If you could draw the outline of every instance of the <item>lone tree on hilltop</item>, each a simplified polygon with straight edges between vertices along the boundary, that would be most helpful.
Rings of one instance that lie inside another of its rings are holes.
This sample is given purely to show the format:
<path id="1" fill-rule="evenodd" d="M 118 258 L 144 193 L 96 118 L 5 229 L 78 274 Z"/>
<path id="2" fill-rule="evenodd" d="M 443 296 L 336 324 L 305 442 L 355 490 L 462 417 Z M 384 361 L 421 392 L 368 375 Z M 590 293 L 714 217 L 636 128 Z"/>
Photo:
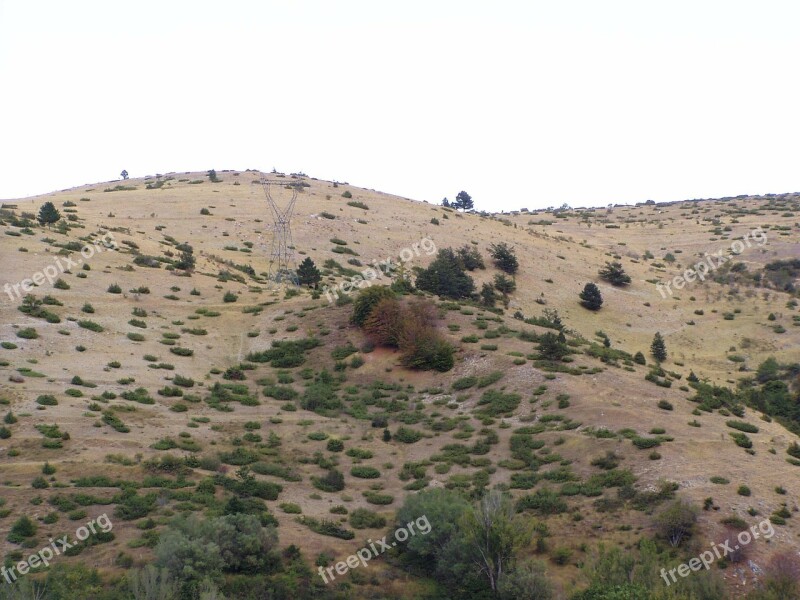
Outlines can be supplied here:
<path id="1" fill-rule="evenodd" d="M 36 220 L 42 225 L 50 225 L 60 220 L 61 216 L 59 212 L 52 203 L 48 201 L 43 204 L 40 209 Z"/>
<path id="2" fill-rule="evenodd" d="M 497 268 L 511 275 L 515 275 L 518 270 L 519 264 L 513 248 L 504 242 L 497 244 L 492 243 L 488 249 Z"/>
<path id="3" fill-rule="evenodd" d="M 457 195 L 455 201 L 451 205 L 451 207 L 464 211 L 473 209 L 474 205 L 473 201 L 471 197 L 467 192 L 462 190 Z"/>
<path id="4" fill-rule="evenodd" d="M 601 278 L 616 286 L 624 286 L 631 283 L 631 277 L 625 273 L 625 272 L 620 262 L 614 261 L 616 262 L 606 262 L 605 267 L 601 268 L 599 272 Z"/>
<path id="5" fill-rule="evenodd" d="M 667 356 L 667 352 L 665 343 L 663 338 L 659 332 L 657 332 L 654 337 L 653 341 L 651 345 L 651 353 L 656 360 L 660 362 L 666 360 Z"/>
<path id="6" fill-rule="evenodd" d="M 596 311 L 600 309 L 603 303 L 603 300 L 599 288 L 592 282 L 586 284 L 583 290 L 579 295 L 581 301 L 581 305 L 590 310 Z"/>
<path id="7" fill-rule="evenodd" d="M 299 283 L 301 285 L 306 285 L 310 287 L 315 287 L 321 280 L 321 275 L 319 270 L 313 261 L 310 257 L 307 257 L 299 264 L 297 272 Z"/>
<path id="8" fill-rule="evenodd" d="M 123 169 L 120 174 L 123 180 L 127 180 L 129 177 L 128 171 Z"/>

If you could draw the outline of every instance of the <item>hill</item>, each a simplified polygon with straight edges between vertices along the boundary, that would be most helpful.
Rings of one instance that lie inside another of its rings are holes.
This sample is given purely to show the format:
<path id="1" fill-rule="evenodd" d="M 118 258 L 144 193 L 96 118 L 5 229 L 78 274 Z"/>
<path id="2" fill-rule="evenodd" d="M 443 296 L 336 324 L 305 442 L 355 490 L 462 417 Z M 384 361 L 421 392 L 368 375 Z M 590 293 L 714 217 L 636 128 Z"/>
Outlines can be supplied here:
<path id="1" fill-rule="evenodd" d="M 108 590 L 145 574 L 141 568 L 157 559 L 168 571 L 188 538 L 211 543 L 202 521 L 233 534 L 212 539 L 218 548 L 258 547 L 235 563 L 197 568 L 217 576 L 182 592 L 200 597 L 202 584 L 221 589 L 228 598 L 291 597 L 445 597 L 448 574 L 430 571 L 439 554 L 420 567 L 407 545 L 327 583 L 317 574 L 395 528 L 396 515 L 419 490 L 448 489 L 473 505 L 492 488 L 511 493 L 516 522 L 533 528 L 516 553 L 518 563 L 542 560 L 555 597 L 571 598 L 596 580 L 607 558 L 600 547 L 624 549 L 644 565 L 672 568 L 743 528 L 772 530 L 708 571 L 721 596 L 686 588 L 676 597 L 743 597 L 764 580 L 774 557 L 799 551 L 796 518 L 800 468 L 798 390 L 800 328 L 797 293 L 800 195 L 789 194 L 589 209 L 467 213 L 299 174 L 271 174 L 287 182 L 272 191 L 279 204 L 299 190 L 292 231 L 298 261 L 310 257 L 322 273 L 319 289 L 281 285 L 270 280 L 270 218 L 257 171 L 221 171 L 214 182 L 206 173 L 170 174 L 92 185 L 4 203 L 0 210 L 3 298 L 0 307 L 0 401 L 6 416 L 0 443 L 0 548 L 8 568 L 57 538 L 107 514 L 114 527 L 52 560 L 51 575 L 98 567 Z M 377 344 L 350 321 L 358 291 L 342 284 L 391 260 L 403 268 L 376 281 L 415 280 L 446 248 L 476 250 L 486 267 L 468 271 L 478 291 L 501 275 L 490 252 L 505 243 L 519 262 L 515 289 L 489 307 L 476 300 L 443 298 L 419 291 L 399 296 L 402 304 L 421 298 L 437 307 L 434 328 L 455 350 L 453 368 L 444 372 L 403 367 L 398 350 Z M 663 522 L 677 499 L 697 508 L 697 522 L 672 546 Z M 578 295 L 588 282 L 596 283 L 604 301 L 598 312 L 581 307 Z M 598 275 L 607 262 L 619 262 L 631 283 L 615 286 Z M 461 597 L 482 597 L 488 578 L 461 576 Z M 44 202 L 52 202 L 63 218 L 42 226 L 35 218 Z M 656 331 L 664 338 L 668 357 L 659 363 L 649 351 Z M 690 586 L 712 580 L 698 572 L 674 585 Z M 429 514 L 432 535 L 451 526 Z M 663 585 L 651 597 L 664 598 L 676 588 Z M 175 523 L 179 515 L 194 515 L 196 521 Z"/>

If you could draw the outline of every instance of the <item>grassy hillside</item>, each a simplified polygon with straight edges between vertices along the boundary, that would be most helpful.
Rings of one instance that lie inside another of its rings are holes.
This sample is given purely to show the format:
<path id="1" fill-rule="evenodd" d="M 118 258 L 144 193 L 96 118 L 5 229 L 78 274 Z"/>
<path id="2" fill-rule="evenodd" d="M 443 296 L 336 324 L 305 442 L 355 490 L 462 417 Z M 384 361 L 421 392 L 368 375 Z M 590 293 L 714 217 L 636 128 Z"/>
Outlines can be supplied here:
<path id="1" fill-rule="evenodd" d="M 3 293 L 0 308 L 0 412 L 7 413 L 0 442 L 0 551 L 7 567 L 104 513 L 114 529 L 53 560 L 51 572 L 90 581 L 80 566 L 99 569 L 105 588 L 125 588 L 136 570 L 165 556 L 179 515 L 208 519 L 249 513 L 277 532 L 270 563 L 224 569 L 214 583 L 229 598 L 270 597 L 448 597 L 439 577 L 396 550 L 327 584 L 316 574 L 394 529 L 396 511 L 418 490 L 445 488 L 474 503 L 492 488 L 509 491 L 520 520 L 535 527 L 516 559 L 543 561 L 556 598 L 569 598 L 590 584 L 600 565 L 599 547 L 619 547 L 638 556 L 642 540 L 656 540 L 660 567 L 672 568 L 739 528 L 773 517 L 774 536 L 749 545 L 746 560 L 711 567 L 731 598 L 753 591 L 773 555 L 800 550 L 795 514 L 800 486 L 800 457 L 786 453 L 796 440 L 800 327 L 797 296 L 800 195 L 731 198 L 656 205 L 470 215 L 354 186 L 295 175 L 282 176 L 300 189 L 292 229 L 298 262 L 309 256 L 323 273 L 319 291 L 277 285 L 269 280 L 270 217 L 257 172 L 220 172 L 216 183 L 204 173 L 173 174 L 86 186 L 4 204 L 0 212 Z M 350 319 L 357 290 L 331 303 L 325 292 L 378 261 L 406 259 L 402 272 L 412 280 L 443 248 L 477 248 L 487 267 L 469 272 L 478 287 L 499 275 L 487 248 L 508 243 L 519 261 L 515 290 L 495 308 L 423 294 L 438 308 L 436 328 L 456 350 L 454 367 L 445 373 L 404 368 L 395 349 L 374 345 Z M 678 498 L 699 508 L 691 540 L 674 548 L 663 538 L 658 518 Z M 598 277 L 598 270 L 608 261 L 619 261 L 632 282 L 619 288 Z M 577 296 L 587 282 L 597 283 L 605 303 L 598 312 L 584 309 Z M 702 260 L 709 266 L 705 281 L 662 287 Z M 546 334 L 563 333 L 564 359 L 548 360 L 541 341 Z M 61 212 L 62 220 L 44 227 L 34 217 L 47 200 Z M 668 357 L 658 366 L 649 350 L 656 331 L 665 339 Z M 344 474 L 343 489 L 327 492 L 321 479 L 333 470 Z M 27 301 L 20 282 L 43 272 Z M 95 597 L 136 598 L 129 592 L 94 591 Z M 16 526 L 22 516 L 31 517 L 35 533 Z M 280 205 L 291 190 L 277 186 L 272 193 Z M 191 253 L 194 270 L 179 268 Z M 431 518 L 432 533 L 446 525 Z"/>

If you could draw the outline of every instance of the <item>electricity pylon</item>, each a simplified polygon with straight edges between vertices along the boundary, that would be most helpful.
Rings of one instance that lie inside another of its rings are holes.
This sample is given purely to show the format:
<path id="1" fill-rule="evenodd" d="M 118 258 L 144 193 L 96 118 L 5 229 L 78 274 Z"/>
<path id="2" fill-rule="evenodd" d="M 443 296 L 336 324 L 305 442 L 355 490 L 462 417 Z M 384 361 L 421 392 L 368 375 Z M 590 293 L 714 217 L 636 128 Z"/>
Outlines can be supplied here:
<path id="1" fill-rule="evenodd" d="M 290 222 L 298 194 L 297 185 L 277 180 L 270 180 L 262 176 L 261 183 L 273 216 L 273 237 L 270 256 L 269 279 L 278 282 L 288 282 L 298 286 L 298 281 L 290 226 Z M 282 187 L 291 187 L 292 193 L 291 199 L 285 208 L 280 209 L 269 191 L 272 185 L 278 185 Z"/>

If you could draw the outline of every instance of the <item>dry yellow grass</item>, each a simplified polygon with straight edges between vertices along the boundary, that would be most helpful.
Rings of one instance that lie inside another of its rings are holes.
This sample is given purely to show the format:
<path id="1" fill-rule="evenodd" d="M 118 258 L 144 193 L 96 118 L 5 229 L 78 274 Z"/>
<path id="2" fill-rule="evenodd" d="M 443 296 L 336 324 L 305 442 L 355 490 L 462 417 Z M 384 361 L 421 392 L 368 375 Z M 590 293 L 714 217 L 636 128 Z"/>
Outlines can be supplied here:
<path id="1" fill-rule="evenodd" d="M 310 353 L 313 368 L 329 359 L 330 348 L 350 341 L 360 346 L 361 334 L 348 327 L 349 309 L 303 295 L 286 300 L 282 289 L 254 283 L 218 282 L 220 258 L 252 266 L 258 274 L 269 270 L 270 218 L 256 172 L 219 172 L 222 183 L 211 184 L 203 173 L 174 174 L 161 189 L 144 189 L 156 179 L 126 181 L 134 191 L 102 192 L 117 182 L 77 188 L 15 202 L 19 211 L 35 212 L 44 201 L 75 203 L 80 227 L 66 235 L 38 230 L 22 237 L 0 236 L 3 282 L 19 282 L 53 263 L 56 249 L 41 240 L 48 236 L 64 243 L 108 228 L 123 251 L 133 241 L 143 255 L 162 255 L 165 235 L 193 245 L 198 264 L 192 278 L 177 277 L 163 269 L 124 270 L 133 256 L 118 250 L 93 255 L 86 279 L 76 278 L 79 268 L 61 276 L 72 288 L 58 291 L 46 282 L 33 293 L 55 295 L 65 306 L 51 308 L 63 321 L 53 325 L 24 315 L 5 294 L 0 299 L 0 340 L 15 342 L 20 348 L 2 351 L 0 394 L 21 417 L 10 440 L 0 440 L 0 488 L 12 515 L 0 521 L 0 553 L 13 549 L 4 539 L 13 518 L 22 512 L 38 518 L 53 510 L 48 504 L 30 505 L 31 497 L 53 493 L 29 488 L 45 459 L 57 466 L 60 483 L 88 474 L 128 477 L 139 468 L 105 464 L 106 454 L 156 456 L 150 445 L 188 430 L 208 454 L 225 446 L 246 421 L 260 421 L 264 439 L 273 430 L 282 437 L 281 453 L 290 458 L 304 481 L 288 484 L 271 508 L 280 522 L 281 545 L 297 543 L 311 559 L 321 550 L 343 557 L 360 547 L 361 534 L 350 542 L 317 536 L 278 509 L 279 502 L 296 502 L 307 515 L 326 517 L 343 494 L 314 494 L 308 479 L 319 467 L 296 462 L 322 446 L 307 439 L 308 432 L 321 430 L 376 453 L 370 464 L 382 466 L 384 491 L 397 497 L 388 508 L 367 505 L 361 496 L 371 482 L 348 477 L 349 508 L 366 505 L 390 518 L 405 493 L 396 474 L 405 462 L 423 460 L 453 441 L 449 434 L 434 434 L 413 445 L 385 444 L 367 421 L 280 410 L 283 402 L 262 398 L 262 404 L 222 414 L 200 402 L 181 414 L 169 410 L 179 400 L 155 395 L 176 372 L 201 384 L 214 381 L 208 371 L 238 365 L 248 353 L 268 348 L 273 339 L 290 339 L 328 329 L 325 346 Z M 293 226 L 295 248 L 320 265 L 330 257 L 344 264 L 348 255 L 333 254 L 330 238 L 343 238 L 365 264 L 391 257 L 427 237 L 440 249 L 476 242 L 488 262 L 487 245 L 504 241 L 514 246 L 520 261 L 517 288 L 505 317 L 508 327 L 522 326 L 510 314 L 539 315 L 544 308 L 558 308 L 568 328 L 590 340 L 602 329 L 616 348 L 647 354 L 655 330 L 664 334 L 670 355 L 665 368 L 730 386 L 743 374 L 726 355 L 741 355 L 751 370 L 771 355 L 786 363 L 800 361 L 800 327 L 793 327 L 785 293 L 744 288 L 731 297 L 729 287 L 710 282 L 692 284 L 665 300 L 648 279 L 673 277 L 696 261 L 698 255 L 728 247 L 734 238 L 759 226 L 788 226 L 788 231 L 767 230 L 768 243 L 746 250 L 739 259 L 753 268 L 779 258 L 797 257 L 800 225 L 772 210 L 738 217 L 729 240 L 711 234 L 711 217 L 731 221 L 723 212 L 732 203 L 714 201 L 576 211 L 561 219 L 550 213 L 500 215 L 496 218 L 450 212 L 438 207 L 348 185 L 303 178 L 309 185 L 299 195 Z M 783 459 L 793 435 L 749 410 L 745 419 L 759 425 L 752 457 L 733 444 L 724 417 L 702 413 L 700 428 L 688 426 L 694 406 L 677 386 L 663 389 L 644 380 L 645 366 L 630 371 L 614 368 L 578 377 L 560 374 L 551 381 L 529 363 L 516 366 L 508 352 L 531 353 L 534 346 L 518 339 L 500 338 L 498 352 L 480 351 L 480 344 L 461 344 L 455 369 L 444 375 L 398 368 L 394 354 L 383 350 L 364 355 L 365 366 L 349 373 L 347 386 L 383 379 L 420 389 L 449 386 L 458 377 L 501 370 L 506 391 L 520 392 L 523 401 L 487 457 L 495 464 L 507 456 L 510 431 L 534 417 L 558 411 L 553 400 L 559 393 L 570 395 L 569 418 L 582 424 L 576 431 L 542 433 L 548 444 L 563 436 L 557 450 L 582 478 L 596 472 L 588 461 L 614 448 L 645 487 L 665 478 L 680 483 L 680 494 L 698 504 L 711 495 L 721 510 L 701 513 L 701 528 L 708 539 L 720 532 L 719 518 L 735 514 L 745 518 L 750 505 L 766 517 L 784 501 L 794 510 L 800 488 L 799 470 Z M 624 518 L 631 532 L 619 532 L 620 521 L 594 511 L 591 498 L 573 502 L 582 522 L 563 515 L 548 520 L 555 536 L 571 547 L 604 539 L 626 543 L 650 528 L 651 519 L 639 513 Z M 108 426 L 94 427 L 100 413 L 85 416 L 91 394 L 145 386 L 157 402 L 120 415 L 132 432 L 119 434 Z M 661 460 L 651 460 L 627 441 L 601 440 L 580 433 L 587 426 L 647 431 L 662 426 L 675 441 L 660 446 Z M 108 568 L 115 553 L 140 533 L 128 523 L 115 523 L 118 541 L 91 554 L 90 564 Z M 615 288 L 598 280 L 597 269 L 617 254 L 634 281 L 625 289 Z M 42 449 L 35 425 L 56 422 L 71 435 L 63 451 Z M 606 302 L 597 314 L 578 305 L 577 295 L 587 281 L 597 281 Z M 770 548 L 798 547 L 798 525 L 792 519 L 778 530 Z M 474 327 L 474 316 L 449 311 L 446 322 L 461 329 L 448 334 L 455 344 Z M 158 341 L 164 331 L 182 334 L 177 345 L 194 349 L 194 357 L 178 357 Z M 569 566 L 553 573 L 566 590 L 580 583 L 579 571 Z M 473 392 L 455 409 L 439 407 L 439 412 L 468 415 L 479 394 Z M 45 374 L 13 384 L 8 377 L 24 366 Z M 148 311 L 146 330 L 128 325 L 134 307 Z M 106 328 L 101 334 L 83 329 L 66 317 L 88 318 Z M 60 405 L 36 411 L 37 395 L 56 394 Z M 174 371 L 148 368 L 147 353 L 176 366 Z M 35 327 L 41 336 L 34 341 L 16 338 L 17 327 Z M 452 474 L 471 471 L 455 467 L 446 475 L 433 475 L 432 485 L 443 485 Z M 273 371 L 262 365 L 247 374 L 249 384 Z M 678 262 L 661 270 L 653 266 L 669 251 Z M 536 404 L 529 403 L 531 391 L 543 383 L 549 388 Z M 765 207 L 767 199 L 735 200 L 751 210 Z M 580 354 L 571 366 L 597 367 L 601 363 Z M 200 307 L 221 312 L 220 316 L 189 319 Z M 93 390 L 69 384 L 75 374 L 99 387 Z M 190 417 L 209 417 L 212 422 L 187 430 Z M 491 483 L 507 483 L 509 471 L 497 468 Z M 268 302 L 259 315 L 243 314 L 242 308 Z M 180 333 L 184 327 L 205 327 L 207 336 Z M 432 258 L 422 251 L 410 266 L 425 266 Z M 496 271 L 473 272 L 478 287 Z M 768 546 L 756 545 L 752 557 L 764 561 Z M 83 390 L 85 397 L 73 398 L 63 392 L 72 386 Z M 663 398 L 673 403 L 674 411 L 660 410 L 655 404 Z M 222 302 L 227 290 L 240 295 L 237 303 Z M 730 485 L 712 485 L 709 476 L 729 478 Z M 751 487 L 751 498 L 736 495 L 740 484 Z M 144 343 L 126 339 L 128 331 L 144 334 Z M 252 242 L 251 254 L 224 248 L 244 246 Z M 347 206 L 348 201 L 365 202 L 369 211 Z M 125 550 L 145 561 L 149 550 Z M 117 282 L 124 294 L 108 294 L 106 289 Z M 94 305 L 94 315 L 80 312 L 85 301 Z M 149 295 L 127 292 L 140 286 L 150 287 Z M 275 190 L 279 203 L 288 198 L 288 190 Z M 122 387 L 119 377 L 135 377 L 135 383 Z M 783 335 L 772 332 L 776 322 L 787 327 Z M 342 471 L 348 472 L 351 459 L 342 456 Z M 789 495 L 776 495 L 775 486 L 784 485 Z M 41 528 L 50 535 L 65 524 Z M 113 359 L 122 363 L 119 369 L 106 368 Z M 431 403 L 443 394 L 431 394 L 422 401 Z M 19 457 L 8 457 L 10 447 L 20 451 Z M 740 309 L 732 321 L 722 315 Z M 656 260 L 641 259 L 650 250 Z"/>

